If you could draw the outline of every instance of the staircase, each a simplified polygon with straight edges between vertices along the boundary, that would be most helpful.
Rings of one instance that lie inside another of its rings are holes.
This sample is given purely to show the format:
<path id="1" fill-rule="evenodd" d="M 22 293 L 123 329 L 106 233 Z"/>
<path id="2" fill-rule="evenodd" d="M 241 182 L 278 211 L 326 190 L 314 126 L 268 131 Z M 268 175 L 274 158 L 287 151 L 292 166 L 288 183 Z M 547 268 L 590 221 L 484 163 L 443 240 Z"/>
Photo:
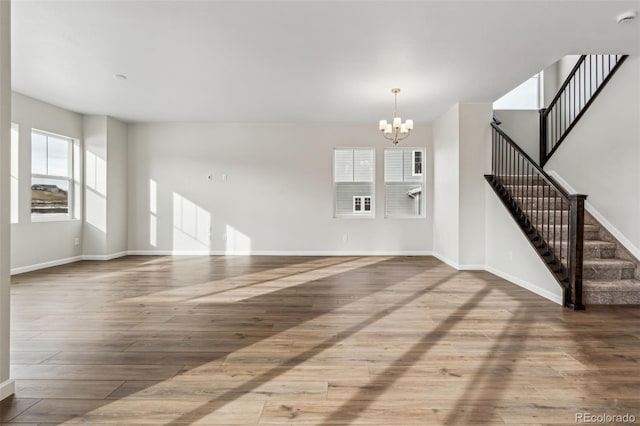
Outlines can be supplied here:
<path id="1" fill-rule="evenodd" d="M 636 259 L 591 215 L 585 211 L 584 216 L 582 286 L 582 303 L 586 305 L 599 304 L 640 304 L 640 262 Z M 568 240 L 569 206 L 558 197 L 540 197 L 543 192 L 547 193 L 543 178 L 531 178 L 527 185 L 523 185 L 527 176 L 510 176 L 503 179 L 504 187 L 535 228 L 541 229 L 546 243 L 557 262 L 561 264 L 563 269 L 568 269 Z"/>
<path id="2" fill-rule="evenodd" d="M 596 304 L 640 304 L 640 261 L 632 256 L 584 207 L 586 195 L 570 194 L 543 170 L 544 164 L 548 161 L 627 57 L 626 55 L 582 55 L 548 107 L 540 110 L 540 163 L 536 162 L 515 143 L 499 126 L 500 122 L 495 117 L 492 125 L 492 173 L 484 176 L 563 290 L 563 304 L 575 310 L 585 309 L 585 305 Z"/>

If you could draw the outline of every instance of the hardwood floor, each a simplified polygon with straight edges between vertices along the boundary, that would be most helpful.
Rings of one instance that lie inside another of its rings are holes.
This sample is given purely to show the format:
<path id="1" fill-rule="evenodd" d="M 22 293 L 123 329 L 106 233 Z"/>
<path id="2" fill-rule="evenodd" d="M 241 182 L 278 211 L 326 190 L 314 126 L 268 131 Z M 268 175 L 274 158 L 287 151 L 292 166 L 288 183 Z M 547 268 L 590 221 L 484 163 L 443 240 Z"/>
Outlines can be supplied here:
<path id="1" fill-rule="evenodd" d="M 17 394 L 0 405 L 3 423 L 40 424 L 200 425 L 297 424 L 465 425 L 470 424 L 575 424 L 576 413 L 632 415 L 640 422 L 640 307 L 595 306 L 584 312 L 569 311 L 486 272 L 458 272 L 431 257 L 130 257 L 107 262 L 84 262 L 12 277 L 12 377 L 16 380 Z"/>

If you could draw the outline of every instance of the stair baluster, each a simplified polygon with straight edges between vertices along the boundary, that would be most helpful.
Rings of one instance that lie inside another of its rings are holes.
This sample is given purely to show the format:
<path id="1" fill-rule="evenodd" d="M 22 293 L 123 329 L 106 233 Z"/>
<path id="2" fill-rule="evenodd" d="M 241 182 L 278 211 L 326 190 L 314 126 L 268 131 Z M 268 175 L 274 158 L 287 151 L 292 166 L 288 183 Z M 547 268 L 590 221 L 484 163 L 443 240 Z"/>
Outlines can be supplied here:
<path id="1" fill-rule="evenodd" d="M 494 122 L 492 126 L 492 174 L 485 177 L 532 245 L 563 289 L 563 305 L 576 310 L 584 309 L 582 298 L 582 280 L 584 225 L 584 205 L 585 195 L 570 195 L 549 176 Z M 569 216 L 566 224 L 563 217 L 565 213 Z M 561 205 L 558 211 L 558 199 Z"/>

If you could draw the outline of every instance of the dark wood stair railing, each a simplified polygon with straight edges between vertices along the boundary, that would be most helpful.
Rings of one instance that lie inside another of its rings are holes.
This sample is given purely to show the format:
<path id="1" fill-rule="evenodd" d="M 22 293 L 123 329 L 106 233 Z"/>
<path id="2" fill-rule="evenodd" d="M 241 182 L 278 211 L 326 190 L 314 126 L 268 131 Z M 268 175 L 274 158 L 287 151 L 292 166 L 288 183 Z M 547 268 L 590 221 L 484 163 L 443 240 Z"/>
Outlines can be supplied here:
<path id="1" fill-rule="evenodd" d="M 581 55 L 548 107 L 540 109 L 540 166 L 544 166 L 605 86 L 629 55 Z"/>
<path id="2" fill-rule="evenodd" d="M 485 177 L 559 284 L 563 290 L 563 305 L 576 310 L 584 309 L 582 298 L 583 245 L 584 237 L 584 202 L 587 196 L 578 194 L 569 194 L 548 175 L 494 122 L 492 126 L 492 174 Z"/>

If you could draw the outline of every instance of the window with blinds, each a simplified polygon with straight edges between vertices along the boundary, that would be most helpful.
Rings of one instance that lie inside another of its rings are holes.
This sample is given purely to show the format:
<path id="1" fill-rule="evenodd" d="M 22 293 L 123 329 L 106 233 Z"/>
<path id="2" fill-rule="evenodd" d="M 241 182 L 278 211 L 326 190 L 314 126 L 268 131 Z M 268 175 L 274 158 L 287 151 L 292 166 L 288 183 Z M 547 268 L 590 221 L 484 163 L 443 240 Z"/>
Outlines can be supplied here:
<path id="1" fill-rule="evenodd" d="M 424 166 L 425 150 L 417 148 L 390 148 L 384 150 L 384 174 L 385 196 L 385 217 L 396 218 L 416 218 L 425 217 L 424 185 Z"/>
<path id="2" fill-rule="evenodd" d="M 339 218 L 350 217 L 374 217 L 374 148 L 334 148 L 334 171 L 335 217 Z"/>

